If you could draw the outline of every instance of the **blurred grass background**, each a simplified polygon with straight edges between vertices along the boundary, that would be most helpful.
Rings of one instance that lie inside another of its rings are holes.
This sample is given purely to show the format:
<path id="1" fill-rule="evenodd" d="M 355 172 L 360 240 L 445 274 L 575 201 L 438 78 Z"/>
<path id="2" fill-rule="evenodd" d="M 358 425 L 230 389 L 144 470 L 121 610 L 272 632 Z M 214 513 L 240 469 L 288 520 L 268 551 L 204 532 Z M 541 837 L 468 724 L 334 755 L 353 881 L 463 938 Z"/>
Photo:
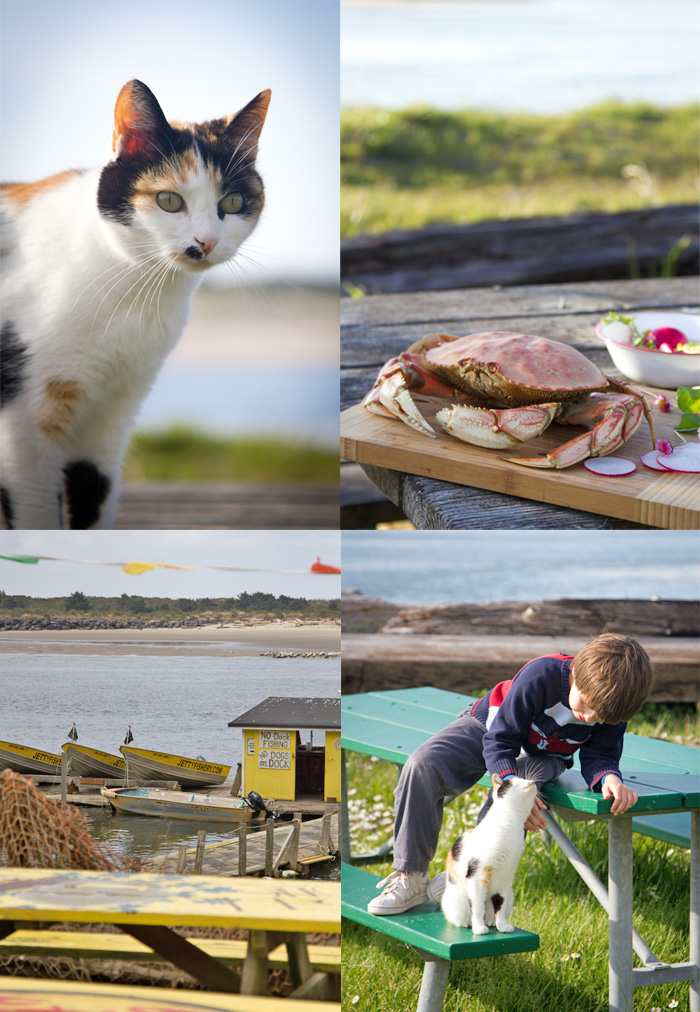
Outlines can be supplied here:
<path id="1" fill-rule="evenodd" d="M 466 109 L 455 113 L 422 106 L 396 111 L 374 108 L 348 108 L 341 111 L 341 236 L 346 237 L 444 223 L 465 224 L 477 221 L 600 211 L 615 212 L 676 203 L 695 203 L 699 197 L 698 156 L 700 106 L 696 102 L 670 109 L 643 102 L 627 104 L 611 100 L 580 110 L 554 115 L 491 112 Z"/>
<path id="2" fill-rule="evenodd" d="M 338 454 L 326 449 L 270 437 L 237 437 L 217 436 L 182 426 L 176 426 L 160 432 L 136 432 L 131 440 L 122 476 L 126 482 L 165 481 L 212 482 L 243 481 L 251 483 L 332 483 L 338 481 Z"/>

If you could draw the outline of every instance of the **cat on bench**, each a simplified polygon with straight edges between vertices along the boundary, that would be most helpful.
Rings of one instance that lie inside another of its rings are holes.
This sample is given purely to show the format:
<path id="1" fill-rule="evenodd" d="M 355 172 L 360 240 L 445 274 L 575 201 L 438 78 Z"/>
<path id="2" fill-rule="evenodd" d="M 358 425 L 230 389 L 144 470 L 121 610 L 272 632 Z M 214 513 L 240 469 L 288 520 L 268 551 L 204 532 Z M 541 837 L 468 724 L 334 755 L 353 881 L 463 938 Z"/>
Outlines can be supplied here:
<path id="1" fill-rule="evenodd" d="M 635 640 L 616 634 L 603 634 L 588 644 L 576 655 L 552 654 L 529 661 L 512 679 L 498 684 L 449 725 L 414 751 L 404 766 L 395 792 L 394 871 L 378 885 L 383 891 L 367 905 L 370 914 L 397 915 L 429 899 L 440 902 L 446 890 L 447 875 L 475 880 L 464 888 L 460 898 L 448 892 L 444 912 L 464 921 L 473 917 L 480 934 L 487 929 L 487 916 L 508 931 L 509 872 L 494 880 L 494 861 L 500 860 L 514 874 L 519 859 L 525 830 L 536 831 L 547 826 L 540 811 L 546 807 L 535 791 L 573 765 L 573 754 L 580 749 L 581 773 L 591 789 L 612 800 L 611 812 L 619 815 L 633 806 L 638 795 L 623 782 L 619 767 L 626 723 L 650 694 L 654 675 L 648 655 Z M 428 868 L 438 846 L 445 796 L 460 794 L 472 787 L 487 772 L 496 778 L 497 802 L 504 801 L 503 814 L 491 818 L 510 827 L 512 841 L 500 830 L 492 838 L 478 828 L 490 811 L 494 792 L 490 792 L 473 833 L 449 852 L 448 869 L 429 882 Z M 522 793 L 514 816 L 508 806 Z M 478 901 L 479 909 L 467 909 L 466 901 Z"/>
<path id="2" fill-rule="evenodd" d="M 168 122 L 151 90 L 141 82 L 133 79 L 122 87 L 116 103 L 111 157 L 103 168 L 89 171 L 69 170 L 34 183 L 5 184 L 1 187 L 3 256 L 2 321 L 0 332 L 0 515 L 5 529 L 110 528 L 115 513 L 121 464 L 134 419 L 162 363 L 183 332 L 193 293 L 210 267 L 230 261 L 254 229 L 264 205 L 264 186 L 255 167 L 258 143 L 270 100 L 270 90 L 262 91 L 236 114 L 197 124 Z"/>

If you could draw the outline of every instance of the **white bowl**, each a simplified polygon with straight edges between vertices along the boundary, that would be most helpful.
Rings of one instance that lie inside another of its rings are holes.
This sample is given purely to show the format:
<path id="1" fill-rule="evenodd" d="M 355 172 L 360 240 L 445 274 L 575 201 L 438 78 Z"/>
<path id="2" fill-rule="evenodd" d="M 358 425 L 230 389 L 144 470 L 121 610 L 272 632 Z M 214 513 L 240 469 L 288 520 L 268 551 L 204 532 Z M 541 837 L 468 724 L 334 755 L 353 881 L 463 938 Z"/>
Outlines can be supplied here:
<path id="1" fill-rule="evenodd" d="M 601 321 L 596 328 L 597 335 L 603 340 L 616 367 L 632 381 L 666 389 L 676 389 L 681 386 L 700 386 L 700 354 L 671 353 L 636 347 L 611 339 L 606 332 L 608 326 Z M 685 334 L 690 342 L 700 342 L 700 319 L 698 315 L 659 310 L 632 314 L 632 318 L 640 332 L 667 326 L 676 328 Z"/>

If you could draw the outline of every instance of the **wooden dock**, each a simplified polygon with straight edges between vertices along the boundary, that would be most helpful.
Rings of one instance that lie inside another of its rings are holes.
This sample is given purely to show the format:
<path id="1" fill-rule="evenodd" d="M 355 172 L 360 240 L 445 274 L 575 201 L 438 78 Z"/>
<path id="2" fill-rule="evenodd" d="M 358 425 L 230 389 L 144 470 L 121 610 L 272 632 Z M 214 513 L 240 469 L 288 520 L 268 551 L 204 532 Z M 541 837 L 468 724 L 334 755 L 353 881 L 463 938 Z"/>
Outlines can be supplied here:
<path id="1" fill-rule="evenodd" d="M 183 848 L 147 859 L 141 871 L 161 873 L 193 872 L 230 877 L 239 875 L 244 861 L 246 875 L 277 874 L 286 866 L 299 873 L 312 864 L 334 859 L 339 850 L 339 813 L 336 805 L 336 811 L 318 819 L 302 822 L 297 818 L 294 823 L 268 823 L 264 829 L 245 833 L 244 854 L 240 853 L 240 831 L 231 832 L 226 840 L 203 845 L 199 848 Z M 295 827 L 299 837 L 294 842 Z M 268 846 L 269 838 L 273 842 Z"/>

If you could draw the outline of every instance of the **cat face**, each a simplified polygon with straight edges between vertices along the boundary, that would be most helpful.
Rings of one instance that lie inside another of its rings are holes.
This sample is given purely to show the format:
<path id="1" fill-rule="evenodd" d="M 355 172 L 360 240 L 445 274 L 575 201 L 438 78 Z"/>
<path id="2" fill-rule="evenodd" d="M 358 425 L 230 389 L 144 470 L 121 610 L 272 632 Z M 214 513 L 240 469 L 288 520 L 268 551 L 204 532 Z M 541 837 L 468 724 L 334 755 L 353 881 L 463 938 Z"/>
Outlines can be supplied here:
<path id="1" fill-rule="evenodd" d="M 269 104 L 270 91 L 262 92 L 235 116 L 198 124 L 168 124 L 152 92 L 135 79 L 124 86 L 116 103 L 113 141 L 114 158 L 102 170 L 98 190 L 98 209 L 113 227 L 114 237 L 129 260 L 142 258 L 146 267 L 159 263 L 196 274 L 231 259 L 255 226 L 264 204 L 263 183 L 255 168 L 258 140 Z"/>
<path id="2" fill-rule="evenodd" d="M 494 803 L 497 801 L 505 801 L 512 802 L 516 798 L 520 799 L 523 798 L 532 799 L 532 804 L 538 788 L 534 782 L 514 776 L 504 781 L 497 774 L 491 776 L 493 787 L 493 795 Z"/>

